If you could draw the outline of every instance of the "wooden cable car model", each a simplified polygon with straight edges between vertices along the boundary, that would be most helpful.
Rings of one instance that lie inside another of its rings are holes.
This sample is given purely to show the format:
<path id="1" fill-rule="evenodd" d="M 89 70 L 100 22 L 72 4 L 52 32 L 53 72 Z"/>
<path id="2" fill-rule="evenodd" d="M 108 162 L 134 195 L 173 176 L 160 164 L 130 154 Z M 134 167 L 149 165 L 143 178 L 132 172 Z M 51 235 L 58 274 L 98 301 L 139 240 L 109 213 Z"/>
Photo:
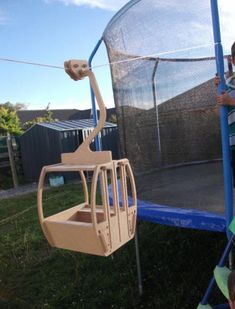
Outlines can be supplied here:
<path id="1" fill-rule="evenodd" d="M 51 246 L 81 252 L 103 256 L 108 256 L 127 242 L 134 237 L 136 224 L 137 203 L 135 183 L 131 167 L 127 159 L 113 160 L 111 151 L 100 151 L 94 152 L 90 150 L 90 145 L 99 132 L 104 126 L 106 118 L 106 110 L 93 72 L 89 69 L 87 61 L 81 60 L 71 60 L 64 63 L 66 73 L 74 80 L 80 80 L 88 76 L 100 110 L 100 118 L 96 127 L 79 147 L 72 153 L 63 153 L 61 157 L 61 163 L 43 167 L 39 179 L 37 201 L 39 220 L 44 234 Z M 45 177 L 47 173 L 58 172 L 69 172 L 74 171 L 79 172 L 83 189 L 85 202 L 51 216 L 45 218 L 43 212 L 42 200 Z M 85 175 L 86 171 L 92 173 L 92 178 L 90 195 Z M 97 190 L 100 186 L 102 205 L 97 205 Z M 108 182 L 109 178 L 112 191 L 112 206 L 109 200 L 108 187 Z M 127 183 L 129 180 L 132 199 L 130 204 L 128 197 Z"/>

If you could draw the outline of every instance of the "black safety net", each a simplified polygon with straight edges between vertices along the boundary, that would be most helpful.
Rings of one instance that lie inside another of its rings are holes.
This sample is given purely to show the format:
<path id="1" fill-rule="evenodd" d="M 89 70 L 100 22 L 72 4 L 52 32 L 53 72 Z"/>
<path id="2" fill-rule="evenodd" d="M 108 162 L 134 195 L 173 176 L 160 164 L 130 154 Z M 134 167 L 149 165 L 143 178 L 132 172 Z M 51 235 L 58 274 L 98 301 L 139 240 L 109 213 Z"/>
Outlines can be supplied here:
<path id="1" fill-rule="evenodd" d="M 163 1 L 145 0 L 141 1 L 132 1 L 111 20 L 104 33 L 103 37 L 107 48 L 111 69 L 114 97 L 118 120 L 121 150 L 121 154 L 129 159 L 134 169 L 137 179 L 138 197 L 160 204 L 183 207 L 192 207 L 204 209 L 210 208 L 215 211 L 223 212 L 223 180 L 221 164 L 221 139 L 219 109 L 216 104 L 216 89 L 213 82 L 216 71 L 213 37 L 211 22 L 210 1 L 167 0 Z M 220 195 L 216 202 L 214 198 L 216 193 Z M 224 64 L 227 70 L 227 58 L 225 57 Z M 231 43 L 228 38 L 226 47 Z M 210 201 L 208 195 L 213 197 Z"/>

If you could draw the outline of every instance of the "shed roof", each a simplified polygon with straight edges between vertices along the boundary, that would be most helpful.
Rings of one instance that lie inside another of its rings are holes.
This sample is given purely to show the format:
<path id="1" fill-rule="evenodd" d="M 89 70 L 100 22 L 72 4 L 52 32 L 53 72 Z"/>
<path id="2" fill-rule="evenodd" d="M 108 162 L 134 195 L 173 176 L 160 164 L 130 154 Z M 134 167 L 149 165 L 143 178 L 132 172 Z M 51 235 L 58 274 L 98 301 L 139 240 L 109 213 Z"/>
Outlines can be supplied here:
<path id="1" fill-rule="evenodd" d="M 94 128 L 93 119 L 81 119 L 79 120 L 60 121 L 54 122 L 48 122 L 38 123 L 37 125 L 45 127 L 58 131 L 69 131 L 74 130 L 89 129 Z M 117 125 L 113 123 L 107 122 L 105 122 L 104 128 L 117 127 Z"/>

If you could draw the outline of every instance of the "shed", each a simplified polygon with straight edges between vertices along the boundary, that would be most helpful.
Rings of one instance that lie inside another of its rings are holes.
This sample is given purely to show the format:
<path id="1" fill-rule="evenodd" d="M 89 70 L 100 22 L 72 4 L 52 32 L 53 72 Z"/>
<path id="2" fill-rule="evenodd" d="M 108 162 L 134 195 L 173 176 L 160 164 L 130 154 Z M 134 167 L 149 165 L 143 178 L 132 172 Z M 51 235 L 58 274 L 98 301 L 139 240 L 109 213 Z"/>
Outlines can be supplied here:
<path id="1" fill-rule="evenodd" d="M 81 120 L 74 120 L 59 122 L 47 122 L 35 124 L 20 137 L 20 144 L 23 168 L 25 179 L 29 181 L 37 181 L 42 167 L 45 165 L 55 164 L 61 162 L 61 153 L 72 152 L 79 146 L 94 127 L 93 120 L 91 119 L 83 119 Z M 112 151 L 113 159 L 118 159 L 118 129 L 116 124 L 106 122 L 101 134 L 101 139 L 102 149 Z M 91 149 L 95 149 L 94 142 L 91 147 Z"/>

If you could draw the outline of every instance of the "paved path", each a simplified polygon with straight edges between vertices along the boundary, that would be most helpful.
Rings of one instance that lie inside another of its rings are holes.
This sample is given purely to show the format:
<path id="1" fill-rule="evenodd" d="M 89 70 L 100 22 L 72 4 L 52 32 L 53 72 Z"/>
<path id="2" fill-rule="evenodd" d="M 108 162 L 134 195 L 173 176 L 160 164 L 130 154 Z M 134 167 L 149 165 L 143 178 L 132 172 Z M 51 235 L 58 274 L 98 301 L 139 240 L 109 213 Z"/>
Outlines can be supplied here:
<path id="1" fill-rule="evenodd" d="M 19 186 L 18 188 L 14 188 L 6 190 L 0 190 L 0 200 L 3 199 L 10 198 L 26 194 L 34 192 L 38 191 L 37 190 L 37 185 L 36 183 L 32 183 L 34 184 Z"/>

